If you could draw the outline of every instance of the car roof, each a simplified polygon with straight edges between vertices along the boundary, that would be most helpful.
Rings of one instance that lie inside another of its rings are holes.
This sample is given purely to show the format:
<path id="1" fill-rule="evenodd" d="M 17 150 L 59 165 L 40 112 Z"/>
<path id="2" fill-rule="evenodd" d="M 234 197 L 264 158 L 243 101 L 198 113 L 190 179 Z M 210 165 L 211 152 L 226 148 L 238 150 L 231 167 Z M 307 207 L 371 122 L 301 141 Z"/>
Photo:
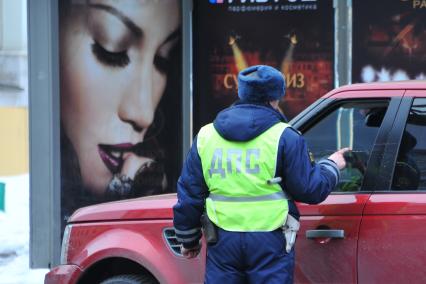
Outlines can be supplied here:
<path id="1" fill-rule="evenodd" d="M 354 91 L 377 90 L 426 90 L 426 80 L 409 80 L 405 81 L 398 81 L 384 82 L 364 83 L 360 83 L 342 86 L 332 90 L 322 97 L 326 98 L 335 95 L 339 96 L 339 93 L 344 93 L 348 91 Z M 386 93 L 383 93 L 383 96 L 386 96 Z M 426 97 L 426 91 L 424 96 Z"/>

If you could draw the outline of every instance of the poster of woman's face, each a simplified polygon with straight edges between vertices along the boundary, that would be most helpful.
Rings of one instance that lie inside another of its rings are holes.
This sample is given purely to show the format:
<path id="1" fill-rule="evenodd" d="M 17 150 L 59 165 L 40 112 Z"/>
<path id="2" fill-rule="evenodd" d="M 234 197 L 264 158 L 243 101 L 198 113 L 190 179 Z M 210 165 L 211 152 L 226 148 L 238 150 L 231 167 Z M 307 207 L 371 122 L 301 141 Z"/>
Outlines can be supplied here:
<path id="1" fill-rule="evenodd" d="M 181 10 L 179 0 L 60 0 L 59 4 L 60 58 L 61 174 L 62 217 L 66 219 L 76 208 L 101 202 L 169 192 L 173 191 L 181 157 L 179 152 L 181 111 L 181 76 Z"/>

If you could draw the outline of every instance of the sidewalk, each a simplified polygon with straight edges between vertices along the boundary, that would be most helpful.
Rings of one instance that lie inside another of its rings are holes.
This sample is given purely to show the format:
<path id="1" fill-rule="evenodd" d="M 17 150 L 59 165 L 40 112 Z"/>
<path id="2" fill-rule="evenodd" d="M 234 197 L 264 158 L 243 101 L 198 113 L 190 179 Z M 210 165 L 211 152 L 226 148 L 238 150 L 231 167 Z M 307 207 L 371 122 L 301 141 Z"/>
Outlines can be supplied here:
<path id="1" fill-rule="evenodd" d="M 0 211 L 0 284 L 39 284 L 44 282 L 44 274 L 49 271 L 46 269 L 29 269 L 29 174 L 11 177 L 0 177 L 0 182 L 6 183 L 5 202 L 5 212 Z"/>

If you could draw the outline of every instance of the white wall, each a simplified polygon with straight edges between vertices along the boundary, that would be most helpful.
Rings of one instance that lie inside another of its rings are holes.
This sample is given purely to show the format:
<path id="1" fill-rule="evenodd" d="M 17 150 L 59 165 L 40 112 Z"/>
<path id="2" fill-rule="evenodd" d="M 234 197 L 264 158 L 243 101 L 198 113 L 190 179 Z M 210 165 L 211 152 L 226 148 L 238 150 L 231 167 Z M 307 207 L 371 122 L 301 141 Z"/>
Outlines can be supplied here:
<path id="1" fill-rule="evenodd" d="M 27 0 L 0 0 L 0 107 L 28 107 L 28 67 L 27 48 L 28 44 L 27 39 Z"/>
<path id="2" fill-rule="evenodd" d="M 26 0 L 0 0 L 0 10 L 1 14 L 0 19 L 1 26 L 0 39 L 0 50 L 5 51 L 18 51 L 26 53 L 27 47 L 27 26 L 26 22 L 27 14 L 27 5 Z"/>

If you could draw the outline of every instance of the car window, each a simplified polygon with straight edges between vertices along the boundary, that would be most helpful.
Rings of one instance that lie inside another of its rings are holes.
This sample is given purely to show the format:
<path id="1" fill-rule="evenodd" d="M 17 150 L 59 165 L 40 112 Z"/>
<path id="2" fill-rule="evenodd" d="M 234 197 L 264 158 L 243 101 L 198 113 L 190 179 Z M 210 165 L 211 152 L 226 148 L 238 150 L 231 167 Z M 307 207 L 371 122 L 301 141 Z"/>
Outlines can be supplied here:
<path id="1" fill-rule="evenodd" d="M 426 190 L 426 99 L 415 99 L 409 113 L 406 126 L 403 133 L 394 170 L 394 174 L 391 189 L 396 191 L 405 190 Z"/>
<path id="2" fill-rule="evenodd" d="M 304 136 L 315 161 L 326 158 L 335 151 L 345 147 L 349 147 L 353 150 L 347 157 L 347 166 L 341 173 L 341 180 L 334 191 L 347 192 L 359 191 L 361 187 L 367 165 L 368 160 L 388 105 L 388 101 L 361 101 L 359 102 L 347 102 L 340 105 L 318 120 L 314 125 L 304 132 Z"/>

